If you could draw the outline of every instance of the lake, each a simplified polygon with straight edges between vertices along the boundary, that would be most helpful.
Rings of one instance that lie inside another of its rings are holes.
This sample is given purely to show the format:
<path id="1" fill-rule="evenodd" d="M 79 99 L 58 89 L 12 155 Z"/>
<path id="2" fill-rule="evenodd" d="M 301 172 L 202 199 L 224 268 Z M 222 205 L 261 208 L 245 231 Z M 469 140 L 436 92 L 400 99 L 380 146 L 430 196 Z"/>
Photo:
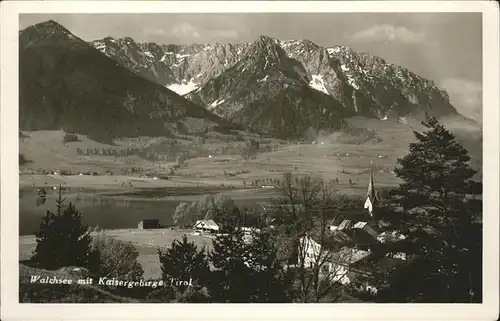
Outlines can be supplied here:
<path id="1" fill-rule="evenodd" d="M 193 195 L 186 196 L 186 200 L 182 200 L 177 197 L 173 200 L 166 197 L 158 197 L 158 195 L 151 195 L 151 197 L 140 197 L 131 199 L 125 195 L 120 195 L 108 196 L 89 194 L 74 194 L 64 196 L 66 205 L 71 201 L 82 215 L 83 223 L 89 225 L 97 225 L 101 228 L 106 229 L 118 229 L 135 228 L 142 219 L 159 219 L 161 225 L 167 226 L 173 224 L 172 217 L 178 204 L 182 202 L 188 202 L 193 199 Z M 38 231 L 41 218 L 46 215 L 47 210 L 56 211 L 56 205 L 57 193 L 53 192 L 49 192 L 44 203 L 41 203 L 35 192 L 20 192 L 19 197 L 19 231 L 20 235 L 31 235 Z M 235 203 L 240 207 L 246 206 L 250 207 L 257 201 L 265 201 L 265 199 L 235 199 Z"/>

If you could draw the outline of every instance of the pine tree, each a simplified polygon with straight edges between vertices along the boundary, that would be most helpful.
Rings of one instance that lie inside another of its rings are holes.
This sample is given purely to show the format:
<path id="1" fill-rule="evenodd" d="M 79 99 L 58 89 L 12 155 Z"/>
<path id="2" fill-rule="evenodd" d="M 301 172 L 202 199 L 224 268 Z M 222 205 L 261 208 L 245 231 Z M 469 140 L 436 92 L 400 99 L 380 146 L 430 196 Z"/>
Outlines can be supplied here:
<path id="1" fill-rule="evenodd" d="M 389 280 L 390 288 L 381 295 L 388 301 L 397 300 L 421 302 L 481 302 L 482 269 L 481 218 L 481 201 L 476 198 L 481 192 L 481 184 L 471 180 L 475 173 L 468 163 L 470 159 L 467 150 L 456 141 L 454 135 L 448 131 L 433 117 L 428 116 L 422 123 L 429 130 L 423 133 L 414 132 L 418 142 L 410 144 L 409 154 L 398 160 L 399 167 L 395 169 L 396 175 L 404 181 L 393 194 L 393 205 L 403 209 L 398 213 L 392 213 L 392 220 L 408 237 L 402 245 L 404 250 L 409 256 L 408 264 L 396 271 Z"/>
<path id="2" fill-rule="evenodd" d="M 82 223 L 80 214 L 71 202 L 67 207 L 62 206 L 65 199 L 62 198 L 61 186 L 60 185 L 56 213 L 47 210 L 46 216 L 42 218 L 39 231 L 36 235 L 37 242 L 37 246 L 31 259 L 41 267 L 48 269 L 57 269 L 66 266 L 72 266 L 85 267 L 94 271 L 98 269 L 99 261 L 99 254 L 92 250 L 92 238 L 87 226 Z"/>
<path id="3" fill-rule="evenodd" d="M 232 303 L 249 303 L 253 291 L 254 291 L 251 277 L 252 271 L 245 263 L 248 258 L 248 250 L 243 238 L 243 232 L 239 229 L 231 229 L 225 234 L 220 234 L 212 241 L 213 249 L 209 255 L 209 259 L 215 270 L 211 274 L 211 281 L 209 285 L 210 294 L 214 302 L 223 303 L 231 302 Z"/>
<path id="4" fill-rule="evenodd" d="M 198 251 L 197 246 L 192 242 L 188 242 L 187 237 L 184 235 L 181 241 L 175 240 L 170 247 L 163 253 L 159 248 L 158 252 L 162 273 L 162 279 L 168 282 L 172 279 L 180 281 L 188 281 L 192 278 L 192 283 L 195 290 L 201 288 L 206 285 L 209 271 L 208 262 L 205 252 L 205 247 Z M 187 287 L 177 287 L 181 293 L 185 291 Z"/>
<path id="5" fill-rule="evenodd" d="M 270 233 L 264 231 L 257 233 L 252 233 L 252 240 L 248 245 L 248 258 L 247 263 L 251 270 L 253 282 L 253 286 L 256 290 L 251 298 L 250 302 L 271 303 L 279 303 L 292 302 L 292 288 L 293 276 L 290 270 L 285 271 L 278 260 L 278 249 Z"/>
<path id="6" fill-rule="evenodd" d="M 224 234 L 220 234 L 213 241 L 213 250 L 209 255 L 210 261 L 214 268 L 211 274 L 211 282 L 209 288 L 213 302 L 250 303 L 274 303 L 292 302 L 292 275 L 284 271 L 278 260 L 278 250 L 273 238 L 266 231 L 256 232 L 245 235 L 239 226 L 235 225 Z"/>

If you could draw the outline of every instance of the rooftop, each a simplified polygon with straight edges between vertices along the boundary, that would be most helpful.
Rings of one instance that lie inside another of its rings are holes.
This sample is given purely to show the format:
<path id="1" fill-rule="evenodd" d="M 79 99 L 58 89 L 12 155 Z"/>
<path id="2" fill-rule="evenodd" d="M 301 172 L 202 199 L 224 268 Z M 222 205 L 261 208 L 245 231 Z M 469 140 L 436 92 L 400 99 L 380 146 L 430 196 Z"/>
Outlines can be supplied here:
<path id="1" fill-rule="evenodd" d="M 352 248 L 344 247 L 339 251 L 333 254 L 331 261 L 338 263 L 345 264 L 353 264 L 362 260 L 370 256 L 372 252 Z"/>
<path id="2" fill-rule="evenodd" d="M 201 225 L 206 228 L 214 229 L 218 229 L 219 228 L 218 224 L 217 224 L 212 220 L 198 220 L 195 224 L 195 226 Z"/>

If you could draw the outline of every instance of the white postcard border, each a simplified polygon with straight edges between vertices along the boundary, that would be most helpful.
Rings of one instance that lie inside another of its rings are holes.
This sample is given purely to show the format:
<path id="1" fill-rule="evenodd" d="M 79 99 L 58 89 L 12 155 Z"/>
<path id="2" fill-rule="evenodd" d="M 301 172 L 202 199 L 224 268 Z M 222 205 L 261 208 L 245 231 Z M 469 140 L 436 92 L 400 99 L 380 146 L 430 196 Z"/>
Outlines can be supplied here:
<path id="1" fill-rule="evenodd" d="M 288 2 L 270 1 L 75 1 L 14 1 L 1 4 L 1 125 L 1 247 L 1 305 L 2 319 L 9 320 L 14 319 L 114 319 L 125 320 L 129 319 L 216 320 L 230 319 L 247 320 L 253 319 L 272 320 L 324 319 L 357 320 L 419 320 L 423 319 L 442 320 L 494 320 L 498 316 L 499 302 L 499 202 L 499 105 L 498 91 L 499 85 L 498 12 L 498 3 L 485 1 L 294 1 Z M 19 179 L 18 170 L 18 14 L 23 13 L 157 13 L 204 12 L 208 13 L 241 12 L 483 12 L 483 171 L 484 228 L 483 241 L 483 304 L 302 304 L 90 304 L 18 304 L 19 249 L 18 218 L 19 199 L 18 194 Z"/>

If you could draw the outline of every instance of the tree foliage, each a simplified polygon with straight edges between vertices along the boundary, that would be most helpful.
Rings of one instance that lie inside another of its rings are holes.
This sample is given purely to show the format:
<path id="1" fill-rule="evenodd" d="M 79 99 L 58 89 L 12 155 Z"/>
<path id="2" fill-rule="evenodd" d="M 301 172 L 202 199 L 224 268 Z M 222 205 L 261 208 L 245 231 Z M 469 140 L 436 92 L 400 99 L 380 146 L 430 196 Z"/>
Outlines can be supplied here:
<path id="1" fill-rule="evenodd" d="M 229 233 L 218 235 L 213 241 L 213 250 L 209 253 L 209 258 L 214 268 L 209 288 L 212 298 L 217 302 L 248 303 L 250 299 L 250 294 L 252 287 L 252 280 L 247 277 L 250 273 L 250 268 L 244 264 L 248 256 L 246 243 L 245 245 L 243 238 L 243 232 L 240 230 L 236 230 Z"/>
<path id="2" fill-rule="evenodd" d="M 59 193 L 56 212 L 47 211 L 45 216 L 41 220 L 39 232 L 36 233 L 37 245 L 35 250 L 31 259 L 41 267 L 48 269 L 57 269 L 66 266 L 71 266 L 86 267 L 94 272 L 100 264 L 98 254 L 91 249 L 92 238 L 87 226 L 82 223 L 81 215 L 71 202 L 65 207 L 63 204 L 64 200 L 61 193 L 61 188 L 59 188 Z"/>
<path id="3" fill-rule="evenodd" d="M 273 238 L 271 233 L 267 231 L 251 234 L 251 241 L 248 245 L 248 254 L 247 265 L 250 269 L 250 276 L 253 281 L 252 283 L 255 290 L 250 302 L 259 302 L 280 303 L 291 302 L 293 299 L 293 275 L 289 270 L 285 270 L 280 261 L 278 255 L 278 247 Z"/>
<path id="4" fill-rule="evenodd" d="M 277 249 L 269 234 L 263 233 L 256 233 L 252 235 L 245 235 L 241 229 L 236 227 L 225 234 L 218 235 L 213 241 L 213 249 L 209 256 L 214 269 L 211 275 L 209 289 L 214 302 L 248 303 L 257 302 L 291 302 L 291 275 L 286 273 L 281 266 L 277 258 Z"/>
<path id="5" fill-rule="evenodd" d="M 238 221 L 242 219 L 238 207 L 235 205 L 234 200 L 224 195 L 220 194 L 221 195 L 210 195 L 202 197 L 200 200 L 189 203 L 180 203 L 177 207 L 173 216 L 174 223 L 178 225 L 193 225 L 198 220 L 206 219 L 207 220 L 213 220 L 221 226 L 229 226 L 234 224 L 234 220 Z"/>
<path id="6" fill-rule="evenodd" d="M 181 226 L 189 225 L 189 223 L 195 223 L 191 221 L 193 221 L 193 217 L 191 213 L 192 208 L 190 207 L 191 203 L 182 202 L 177 206 L 173 215 L 173 220 L 174 224 Z"/>
<path id="7" fill-rule="evenodd" d="M 209 269 L 205 248 L 198 250 L 194 242 L 188 242 L 187 237 L 184 235 L 181 241 L 175 239 L 170 248 L 169 248 L 162 252 L 159 248 L 158 254 L 162 272 L 162 279 L 168 283 L 173 279 L 181 281 L 187 281 L 192 280 L 193 287 L 196 289 L 200 289 L 204 287 L 208 279 Z M 187 287 L 180 286 L 178 291 L 184 292 Z"/>
<path id="8" fill-rule="evenodd" d="M 130 241 L 126 242 L 108 237 L 100 236 L 94 238 L 93 247 L 99 254 L 101 262 L 99 272 L 100 276 L 114 277 L 126 280 L 138 280 L 143 277 L 143 269 L 141 265 L 138 261 L 139 252 Z"/>
<path id="9" fill-rule="evenodd" d="M 400 210 L 385 214 L 394 225 L 408 236 L 397 250 L 406 252 L 411 260 L 389 277 L 390 287 L 380 295 L 381 299 L 389 301 L 442 302 L 481 302 L 482 283 L 481 202 L 477 197 L 481 192 L 481 184 L 471 180 L 475 172 L 469 165 L 470 158 L 466 149 L 456 141 L 454 135 L 447 130 L 433 117 L 428 117 L 421 123 L 429 129 L 423 133 L 414 132 L 418 142 L 410 144 L 409 154 L 399 160 L 395 172 L 404 182 L 392 194 L 392 205 Z"/>
<path id="10" fill-rule="evenodd" d="M 244 160 L 255 159 L 258 153 L 260 148 L 260 144 L 259 141 L 254 140 L 250 140 L 250 141 L 245 142 L 241 152 L 242 157 Z"/>
<path id="11" fill-rule="evenodd" d="M 73 133 L 66 133 L 63 138 L 63 143 L 75 142 L 79 141 L 79 139 L 77 135 Z"/>

